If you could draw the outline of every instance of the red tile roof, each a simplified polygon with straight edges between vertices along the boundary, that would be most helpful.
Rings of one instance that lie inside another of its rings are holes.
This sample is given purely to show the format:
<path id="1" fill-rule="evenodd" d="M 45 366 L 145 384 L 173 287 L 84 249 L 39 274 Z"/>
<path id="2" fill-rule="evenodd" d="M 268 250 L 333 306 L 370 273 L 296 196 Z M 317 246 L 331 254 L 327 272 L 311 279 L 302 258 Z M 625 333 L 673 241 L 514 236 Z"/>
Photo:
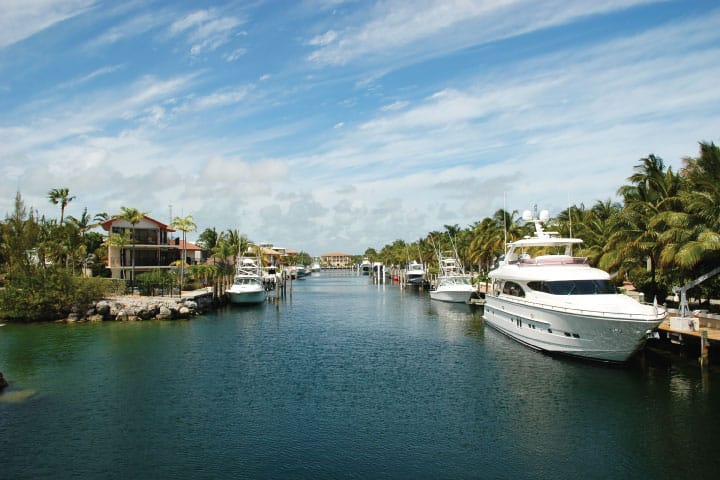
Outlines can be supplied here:
<path id="1" fill-rule="evenodd" d="M 145 219 L 158 225 L 161 230 L 165 230 L 171 232 L 176 231 L 167 225 L 152 218 L 144 215 L 144 219 Z M 104 229 L 109 231 L 113 223 L 120 220 L 118 217 L 113 217 L 99 224 Z"/>

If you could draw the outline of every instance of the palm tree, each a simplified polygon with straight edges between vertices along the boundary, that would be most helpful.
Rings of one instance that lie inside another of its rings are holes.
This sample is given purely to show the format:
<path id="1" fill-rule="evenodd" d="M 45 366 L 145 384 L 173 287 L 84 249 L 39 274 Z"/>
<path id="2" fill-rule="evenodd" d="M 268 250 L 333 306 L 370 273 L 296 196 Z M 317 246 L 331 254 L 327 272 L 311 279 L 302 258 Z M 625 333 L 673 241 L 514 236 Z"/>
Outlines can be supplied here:
<path id="1" fill-rule="evenodd" d="M 632 183 L 619 188 L 618 193 L 624 197 L 624 206 L 619 215 L 615 231 L 609 238 L 604 252 L 599 262 L 601 268 L 611 271 L 617 270 L 621 277 L 630 274 L 641 280 L 642 263 L 647 262 L 649 269 L 649 284 L 642 289 L 648 298 L 657 297 L 664 298 L 665 290 L 658 282 L 658 268 L 663 246 L 659 239 L 668 226 L 658 221 L 666 212 L 675 210 L 679 203 L 679 194 L 682 182 L 679 176 L 673 173 L 671 167 L 665 168 L 663 160 L 659 157 L 650 155 L 633 168 L 637 172 L 627 179 Z"/>
<path id="2" fill-rule="evenodd" d="M 212 252 L 214 258 L 218 258 L 218 273 L 226 277 L 234 273 L 234 262 L 233 265 L 228 264 L 227 259 L 237 255 L 237 248 L 230 244 L 222 235 Z M 222 283 L 226 283 L 227 279 L 226 280 Z"/>
<path id="3" fill-rule="evenodd" d="M 65 188 L 60 188 L 58 189 L 53 189 L 48 193 L 48 197 L 51 202 L 56 205 L 59 204 L 61 205 L 61 214 L 60 223 L 64 223 L 64 212 L 66 207 L 76 196 L 69 196 L 69 189 Z"/>
<path id="4" fill-rule="evenodd" d="M 483 219 L 480 223 L 476 223 L 472 231 L 473 238 L 468 248 L 469 259 L 481 269 L 490 270 L 493 263 L 497 258 L 505 252 L 505 243 L 506 239 L 511 241 L 521 237 L 524 228 L 520 225 L 517 211 L 509 212 L 502 209 L 496 211 L 492 217 Z"/>
<path id="5" fill-rule="evenodd" d="M 180 264 L 180 291 L 182 292 L 184 277 L 184 267 L 186 260 L 186 234 L 190 231 L 195 231 L 197 227 L 193 220 L 192 216 L 189 215 L 183 218 L 177 217 L 172 221 L 171 226 L 176 229 L 182 231 L 183 239 L 183 243 L 182 256 Z"/>
<path id="6" fill-rule="evenodd" d="M 227 267 L 229 264 L 227 260 L 230 257 L 232 257 L 237 254 L 237 249 L 223 238 L 222 239 L 222 235 L 220 239 L 217 243 L 212 252 L 213 258 L 217 259 L 222 271 L 226 274 Z"/>
<path id="7" fill-rule="evenodd" d="M 146 212 L 142 212 L 135 208 L 124 207 L 121 207 L 122 213 L 115 218 L 121 219 L 131 224 L 132 227 L 131 232 L 132 249 L 131 256 L 131 289 L 134 294 L 135 266 L 135 246 L 136 244 L 135 227 L 147 214 Z"/>
<path id="8" fill-rule="evenodd" d="M 700 156 L 696 158 L 684 158 L 685 166 L 682 172 L 688 183 L 687 187 L 681 194 L 682 203 L 688 218 L 680 222 L 680 227 L 693 231 L 693 235 L 677 251 L 675 260 L 681 267 L 694 267 L 700 263 L 711 264 L 717 264 L 720 259 L 720 206 L 720 149 L 712 143 L 700 143 Z"/>
<path id="9" fill-rule="evenodd" d="M 72 216 L 68 215 L 68 221 L 79 229 L 82 237 L 84 237 L 85 233 L 88 230 L 94 227 L 95 225 L 91 223 L 90 215 L 88 214 L 87 207 L 85 207 L 79 219 Z"/>
<path id="10" fill-rule="evenodd" d="M 217 244 L 219 237 L 217 230 L 213 227 L 214 228 L 206 228 L 198 237 L 197 244 L 202 247 L 204 251 L 212 252 Z"/>
<path id="11" fill-rule="evenodd" d="M 581 203 L 579 207 L 575 205 L 557 215 L 560 222 L 559 230 L 563 235 L 572 236 L 583 239 L 583 255 L 587 257 L 592 265 L 597 265 L 604 252 L 605 247 L 610 237 L 614 232 L 618 217 L 622 207 L 618 202 L 608 199 L 604 201 L 599 200 L 588 210 Z"/>

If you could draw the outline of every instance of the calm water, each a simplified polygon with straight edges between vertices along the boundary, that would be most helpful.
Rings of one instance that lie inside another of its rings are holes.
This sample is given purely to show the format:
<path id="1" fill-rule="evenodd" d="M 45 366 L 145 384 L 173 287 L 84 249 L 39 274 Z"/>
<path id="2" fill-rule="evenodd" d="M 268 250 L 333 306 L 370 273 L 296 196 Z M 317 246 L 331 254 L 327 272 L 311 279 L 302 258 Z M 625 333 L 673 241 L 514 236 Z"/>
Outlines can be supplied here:
<path id="1" fill-rule="evenodd" d="M 9 325 L 0 328 L 0 369 L 13 384 L 0 398 L 0 478 L 233 478 L 409 478 L 456 479 L 473 478 L 715 478 L 720 467 L 720 374 L 716 371 L 703 373 L 693 364 L 646 354 L 624 368 L 611 368 L 546 356 L 523 347 L 482 324 L 481 309 L 431 302 L 427 294 L 370 284 L 367 278 L 325 275 L 295 283 L 293 297 L 277 307 L 229 308 L 189 321 L 85 324 Z"/>

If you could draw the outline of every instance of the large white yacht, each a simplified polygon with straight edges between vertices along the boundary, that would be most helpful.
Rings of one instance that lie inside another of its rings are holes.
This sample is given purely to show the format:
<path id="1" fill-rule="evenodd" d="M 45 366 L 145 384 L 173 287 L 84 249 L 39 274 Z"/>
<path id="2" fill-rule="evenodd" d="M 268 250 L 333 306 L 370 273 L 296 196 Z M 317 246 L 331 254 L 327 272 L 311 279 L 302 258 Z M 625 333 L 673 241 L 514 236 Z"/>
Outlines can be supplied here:
<path id="1" fill-rule="evenodd" d="M 232 304 L 256 304 L 264 302 L 267 298 L 267 292 L 263 283 L 263 273 L 259 260 L 248 257 L 242 257 L 238 259 L 233 284 L 226 291 Z"/>
<path id="2" fill-rule="evenodd" d="M 443 253 L 438 253 L 439 265 L 439 272 L 436 286 L 430 290 L 430 296 L 432 300 L 457 303 L 465 303 L 469 302 L 475 290 L 470 281 L 470 276 L 464 273 L 464 268 L 452 251 Z"/>
<path id="3" fill-rule="evenodd" d="M 642 304 L 628 296 L 617 292 L 607 272 L 590 266 L 586 257 L 573 257 L 572 248 L 582 243 L 581 239 L 556 237 L 557 233 L 543 231 L 542 223 L 549 219 L 548 211 L 542 211 L 538 219 L 527 210 L 522 218 L 535 224 L 535 236 L 510 243 L 508 251 L 497 268 L 489 273 L 493 288 L 485 295 L 484 320 L 491 326 L 512 338 L 535 349 L 609 362 L 625 362 L 643 345 L 647 334 L 665 318 L 666 310 L 656 305 Z"/>

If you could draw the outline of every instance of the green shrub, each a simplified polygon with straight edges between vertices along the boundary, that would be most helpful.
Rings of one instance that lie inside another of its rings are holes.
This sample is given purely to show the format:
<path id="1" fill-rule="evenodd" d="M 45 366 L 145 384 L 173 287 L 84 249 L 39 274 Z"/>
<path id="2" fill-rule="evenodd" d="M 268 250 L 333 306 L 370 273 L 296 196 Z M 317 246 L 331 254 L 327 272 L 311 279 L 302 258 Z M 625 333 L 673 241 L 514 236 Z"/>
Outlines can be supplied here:
<path id="1" fill-rule="evenodd" d="M 112 283 L 108 283 L 105 279 L 85 278 L 72 275 L 69 271 L 59 267 L 51 267 L 46 269 L 40 268 L 12 272 L 7 275 L 5 288 L 0 293 L 0 317 L 6 320 L 27 322 L 36 321 L 49 321 L 64 318 L 74 309 L 81 312 L 87 310 L 94 302 L 103 298 L 109 293 Z"/>

